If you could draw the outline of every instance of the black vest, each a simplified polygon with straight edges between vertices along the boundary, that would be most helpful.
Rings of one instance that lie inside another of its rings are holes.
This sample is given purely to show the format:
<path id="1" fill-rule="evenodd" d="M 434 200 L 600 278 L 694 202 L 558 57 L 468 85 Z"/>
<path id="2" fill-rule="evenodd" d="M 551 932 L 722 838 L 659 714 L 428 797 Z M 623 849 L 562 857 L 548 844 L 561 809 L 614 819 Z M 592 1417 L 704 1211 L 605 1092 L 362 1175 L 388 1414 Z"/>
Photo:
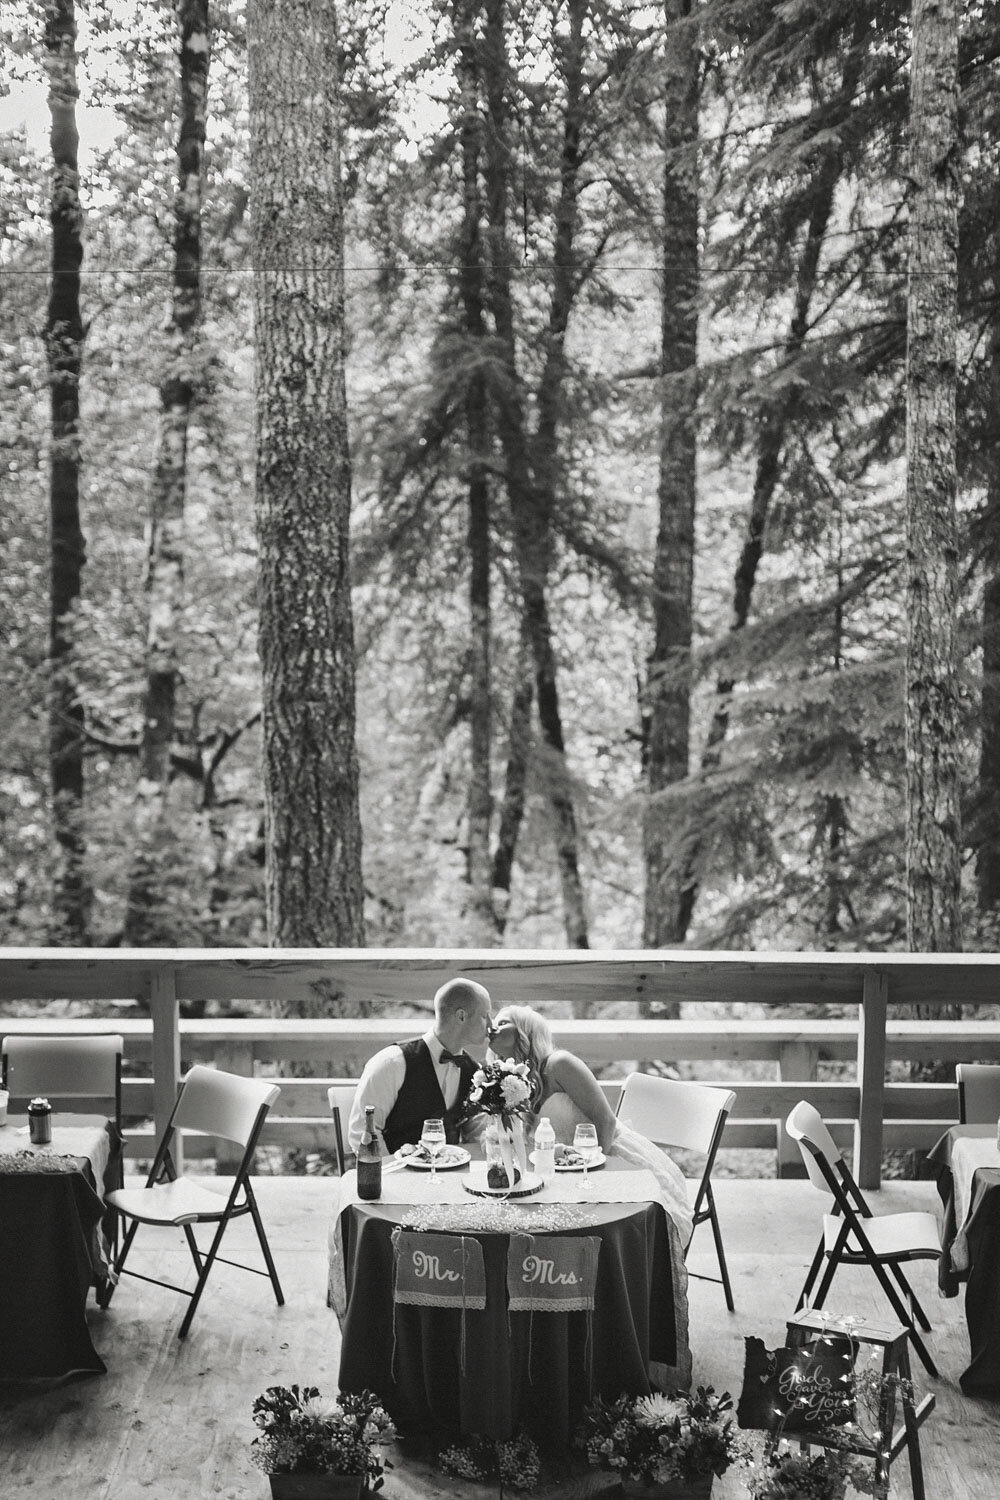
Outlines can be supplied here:
<path id="1" fill-rule="evenodd" d="M 422 1038 L 399 1043 L 406 1065 L 405 1075 L 395 1102 L 386 1119 L 383 1134 L 387 1150 L 392 1154 L 404 1143 L 418 1143 L 424 1120 L 433 1117 L 444 1118 L 447 1142 L 456 1143 L 459 1137 L 459 1124 L 471 1086 L 472 1077 L 478 1066 L 471 1057 L 464 1055 L 460 1066 L 460 1084 L 455 1104 L 449 1111 L 446 1107 L 430 1052 Z"/>

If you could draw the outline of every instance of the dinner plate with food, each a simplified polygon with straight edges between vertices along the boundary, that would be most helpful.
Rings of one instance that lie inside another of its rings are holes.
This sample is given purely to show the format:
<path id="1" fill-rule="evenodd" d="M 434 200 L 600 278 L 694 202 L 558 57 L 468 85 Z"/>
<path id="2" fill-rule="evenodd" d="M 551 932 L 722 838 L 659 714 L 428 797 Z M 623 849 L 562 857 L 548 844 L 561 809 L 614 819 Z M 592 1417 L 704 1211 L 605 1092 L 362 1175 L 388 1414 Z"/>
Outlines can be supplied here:
<path id="1" fill-rule="evenodd" d="M 431 1154 L 424 1145 L 417 1143 L 406 1143 L 394 1153 L 395 1159 L 408 1168 L 430 1171 L 433 1165 L 438 1171 L 455 1169 L 467 1165 L 472 1157 L 466 1148 L 456 1144 L 446 1144 L 439 1149 L 436 1162 L 432 1162 Z"/>
<path id="2" fill-rule="evenodd" d="M 583 1172 L 585 1166 L 590 1170 L 594 1170 L 603 1166 L 607 1159 L 603 1152 L 599 1151 L 585 1161 L 581 1153 L 576 1150 L 573 1146 L 556 1143 L 554 1150 L 555 1162 L 555 1171 L 560 1172 Z M 531 1152 L 531 1156 L 534 1161 L 535 1152 Z"/>

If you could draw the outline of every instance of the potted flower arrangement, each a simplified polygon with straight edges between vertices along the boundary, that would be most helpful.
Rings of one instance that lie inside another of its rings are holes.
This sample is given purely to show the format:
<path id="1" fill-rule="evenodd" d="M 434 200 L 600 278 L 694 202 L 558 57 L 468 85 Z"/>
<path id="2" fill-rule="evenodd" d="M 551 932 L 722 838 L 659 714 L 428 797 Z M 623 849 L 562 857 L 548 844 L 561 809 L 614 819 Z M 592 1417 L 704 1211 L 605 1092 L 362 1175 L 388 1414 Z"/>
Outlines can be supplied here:
<path id="1" fill-rule="evenodd" d="M 253 1421 L 261 1431 L 251 1444 L 253 1462 L 269 1476 L 273 1500 L 353 1500 L 365 1490 L 377 1491 L 383 1484 L 383 1470 L 392 1466 L 381 1457 L 380 1446 L 394 1439 L 395 1431 L 378 1398 L 370 1392 L 323 1397 L 316 1387 L 271 1386 L 253 1402 Z"/>
<path id="2" fill-rule="evenodd" d="M 841 1450 L 829 1449 L 814 1454 L 784 1440 L 772 1440 L 766 1444 L 760 1460 L 750 1456 L 745 1463 L 748 1492 L 752 1500 L 844 1500 L 849 1482 L 857 1492 L 874 1493 L 872 1469 Z"/>
<path id="3" fill-rule="evenodd" d="M 483 1064 L 473 1075 L 466 1111 L 468 1116 L 485 1115 L 490 1118 L 482 1139 L 487 1162 L 487 1184 L 493 1188 L 512 1188 L 527 1171 L 522 1119 L 530 1112 L 531 1085 L 528 1064 L 510 1059 L 494 1059 Z"/>
<path id="4" fill-rule="evenodd" d="M 597 1397 L 585 1410 L 575 1441 L 591 1465 L 618 1474 L 624 1491 L 688 1500 L 711 1495 L 713 1476 L 722 1475 L 740 1453 L 740 1443 L 729 1414 L 734 1406 L 728 1392 L 716 1397 L 713 1387 L 700 1387 L 695 1391 L 637 1397 L 623 1395 L 610 1402 Z"/>

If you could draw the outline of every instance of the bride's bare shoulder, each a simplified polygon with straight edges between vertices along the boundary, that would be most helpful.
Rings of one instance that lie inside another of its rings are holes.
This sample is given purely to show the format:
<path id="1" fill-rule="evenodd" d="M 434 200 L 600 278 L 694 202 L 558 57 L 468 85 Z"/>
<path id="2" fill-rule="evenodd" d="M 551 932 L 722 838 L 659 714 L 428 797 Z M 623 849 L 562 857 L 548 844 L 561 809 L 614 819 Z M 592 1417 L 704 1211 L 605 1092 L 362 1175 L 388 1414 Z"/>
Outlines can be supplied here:
<path id="1" fill-rule="evenodd" d="M 546 1075 L 550 1078 L 570 1077 L 574 1075 L 578 1076 L 581 1070 L 586 1070 L 586 1066 L 579 1057 L 566 1049 L 556 1048 L 550 1053 L 546 1063 Z"/>

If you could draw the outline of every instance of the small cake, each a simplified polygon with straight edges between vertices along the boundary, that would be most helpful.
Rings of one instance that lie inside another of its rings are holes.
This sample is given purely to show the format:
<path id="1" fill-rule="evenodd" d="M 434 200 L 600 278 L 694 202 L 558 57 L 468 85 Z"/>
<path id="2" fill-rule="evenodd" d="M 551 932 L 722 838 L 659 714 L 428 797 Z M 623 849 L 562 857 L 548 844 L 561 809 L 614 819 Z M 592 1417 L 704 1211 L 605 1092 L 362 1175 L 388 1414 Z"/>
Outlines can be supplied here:
<path id="1" fill-rule="evenodd" d="M 487 1183 L 489 1188 L 496 1189 L 507 1189 L 511 1186 L 506 1170 L 502 1164 L 498 1165 L 489 1165 L 487 1173 Z M 513 1167 L 514 1186 L 520 1180 L 521 1174 L 516 1164 Z"/>

